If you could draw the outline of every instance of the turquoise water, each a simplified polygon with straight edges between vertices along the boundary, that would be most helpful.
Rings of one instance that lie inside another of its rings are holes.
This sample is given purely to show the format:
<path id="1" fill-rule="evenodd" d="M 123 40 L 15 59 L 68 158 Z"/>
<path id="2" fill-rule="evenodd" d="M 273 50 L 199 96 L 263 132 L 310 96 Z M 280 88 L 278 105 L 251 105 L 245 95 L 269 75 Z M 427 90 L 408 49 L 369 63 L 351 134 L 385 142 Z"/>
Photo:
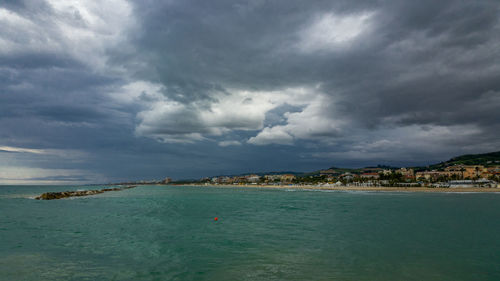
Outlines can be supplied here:
<path id="1" fill-rule="evenodd" d="M 44 192 L 77 189 L 79 187 L 16 187 L 2 186 L 0 190 L 0 280 L 500 280 L 500 194 L 454 194 L 298 191 L 227 188 L 144 186 L 118 192 L 110 192 L 89 197 L 48 201 L 37 201 L 29 198 Z"/>

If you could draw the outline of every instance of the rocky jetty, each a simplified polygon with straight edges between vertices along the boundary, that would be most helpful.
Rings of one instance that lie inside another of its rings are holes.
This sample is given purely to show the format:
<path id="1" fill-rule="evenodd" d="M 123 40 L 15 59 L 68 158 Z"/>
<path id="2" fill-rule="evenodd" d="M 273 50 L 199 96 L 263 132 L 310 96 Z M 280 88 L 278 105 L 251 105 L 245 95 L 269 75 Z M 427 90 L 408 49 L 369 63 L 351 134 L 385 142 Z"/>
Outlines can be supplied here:
<path id="1" fill-rule="evenodd" d="M 50 200 L 74 197 L 86 196 L 98 194 L 110 191 L 118 191 L 133 188 L 137 186 L 125 186 L 127 187 L 107 188 L 99 190 L 92 190 L 74 191 L 52 192 L 50 192 L 44 193 L 34 199 L 41 200 Z"/>

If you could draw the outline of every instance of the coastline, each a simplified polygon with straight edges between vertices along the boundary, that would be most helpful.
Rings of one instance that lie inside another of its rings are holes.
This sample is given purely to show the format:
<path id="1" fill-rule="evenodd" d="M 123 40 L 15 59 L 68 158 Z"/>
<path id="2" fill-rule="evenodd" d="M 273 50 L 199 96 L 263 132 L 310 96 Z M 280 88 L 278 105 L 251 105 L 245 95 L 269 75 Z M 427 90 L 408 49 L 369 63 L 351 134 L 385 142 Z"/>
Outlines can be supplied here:
<path id="1" fill-rule="evenodd" d="M 211 184 L 207 185 L 203 184 L 181 184 L 176 186 L 194 186 L 211 188 L 209 187 L 228 188 L 254 188 L 285 189 L 308 190 L 326 190 L 349 191 L 365 191 L 388 192 L 436 192 L 455 193 L 474 192 L 493 193 L 500 192 L 500 188 L 482 188 L 478 187 L 452 188 L 439 188 L 417 187 L 372 187 L 350 186 L 325 186 L 303 185 L 236 185 L 232 184 L 225 185 L 221 184 L 215 185 Z"/>

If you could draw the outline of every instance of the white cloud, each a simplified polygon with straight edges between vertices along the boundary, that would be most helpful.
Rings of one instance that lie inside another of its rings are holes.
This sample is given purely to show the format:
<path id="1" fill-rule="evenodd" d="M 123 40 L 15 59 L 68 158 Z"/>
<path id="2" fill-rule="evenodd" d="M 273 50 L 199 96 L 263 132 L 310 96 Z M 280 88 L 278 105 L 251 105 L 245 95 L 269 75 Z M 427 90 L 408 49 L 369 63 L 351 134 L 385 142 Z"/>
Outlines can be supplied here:
<path id="1" fill-rule="evenodd" d="M 8 152 L 25 153 L 41 154 L 45 154 L 48 152 L 42 149 L 36 149 L 24 148 L 8 146 L 0 146 L 0 151 Z"/>
<path id="2" fill-rule="evenodd" d="M 83 158 L 87 156 L 87 153 L 79 150 L 69 149 L 39 149 L 22 147 L 4 146 L 0 146 L 0 152 L 24 153 L 39 155 L 44 155 L 67 159 L 72 159 L 76 161 Z"/>
<path id="3" fill-rule="evenodd" d="M 248 142 L 252 144 L 261 145 L 269 144 L 273 143 L 278 144 L 291 144 L 295 139 L 328 141 L 334 138 L 340 134 L 342 129 L 347 123 L 339 117 L 334 117 L 337 115 L 335 111 L 334 102 L 331 97 L 326 96 L 320 93 L 314 93 L 311 97 L 306 107 L 300 112 L 287 113 L 284 115 L 286 119 L 286 124 L 266 128 L 257 134 L 257 136 L 250 138 Z"/>
<path id="4" fill-rule="evenodd" d="M 373 11 L 359 14 L 343 15 L 338 15 L 330 13 L 326 13 L 316 18 L 314 22 L 299 32 L 299 41 L 297 47 L 304 52 L 311 52 L 335 49 L 351 41 L 368 29 L 371 19 L 374 15 Z"/>
<path id="5" fill-rule="evenodd" d="M 230 140 L 226 141 L 222 141 L 217 144 L 222 147 L 233 146 L 240 146 L 241 144 L 241 142 L 233 140 Z"/>
<path id="6" fill-rule="evenodd" d="M 136 135 L 155 138 L 163 142 L 176 143 L 191 143 L 204 140 L 210 137 L 219 136 L 235 131 L 261 131 L 254 137 L 250 138 L 247 142 L 254 145 L 281 144 L 291 145 L 296 140 L 318 140 L 323 141 L 330 140 L 339 135 L 346 122 L 336 116 L 333 98 L 318 92 L 318 87 L 284 89 L 280 91 L 256 92 L 232 90 L 230 94 L 220 93 L 211 101 L 195 102 L 188 104 L 175 101 L 161 94 L 154 94 L 159 90 L 159 86 L 152 86 L 148 84 L 135 84 L 126 88 L 121 100 L 136 100 L 141 91 L 143 96 L 149 91 L 152 101 L 145 101 L 149 105 L 137 115 L 139 122 L 136 128 Z M 273 125 L 263 128 L 267 112 L 285 104 L 304 107 L 301 112 L 287 112 L 282 116 L 287 124 Z M 225 146 L 230 144 L 222 141 L 219 145 Z M 148 91 L 141 89 L 153 89 Z"/>
<path id="7" fill-rule="evenodd" d="M 292 105 L 306 105 L 315 93 L 313 89 L 307 88 L 293 88 L 280 91 L 257 92 L 233 90 L 229 93 L 220 93 L 213 96 L 214 100 L 195 102 L 188 104 L 175 101 L 163 96 L 158 100 L 152 102 L 148 108 L 138 114 L 139 124 L 136 128 L 136 135 L 151 137 L 166 142 L 191 142 L 203 140 L 210 136 L 220 136 L 229 132 L 239 130 L 246 131 L 263 129 L 266 113 L 275 108 L 286 103 Z"/>
<path id="8" fill-rule="evenodd" d="M 289 145 L 293 144 L 294 139 L 292 135 L 289 134 L 286 130 L 286 126 L 276 126 L 272 127 L 267 127 L 262 130 L 258 135 L 249 139 L 248 143 L 256 145 L 263 145 L 276 144 Z"/>

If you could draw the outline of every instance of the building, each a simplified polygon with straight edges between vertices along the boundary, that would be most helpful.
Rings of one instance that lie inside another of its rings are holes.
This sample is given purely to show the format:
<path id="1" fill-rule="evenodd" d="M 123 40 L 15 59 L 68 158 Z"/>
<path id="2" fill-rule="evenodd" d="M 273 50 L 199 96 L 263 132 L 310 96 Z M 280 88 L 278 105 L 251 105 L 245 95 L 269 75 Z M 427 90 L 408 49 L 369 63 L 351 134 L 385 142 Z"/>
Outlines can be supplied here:
<path id="1" fill-rule="evenodd" d="M 444 170 L 446 176 L 451 177 L 459 178 L 463 178 L 463 170 L 464 170 L 461 165 L 453 165 L 455 166 L 446 167 Z"/>
<path id="2" fill-rule="evenodd" d="M 291 174 L 284 174 L 280 176 L 281 183 L 282 182 L 291 182 L 296 179 L 295 175 Z"/>
<path id="3" fill-rule="evenodd" d="M 409 168 L 401 168 L 397 170 L 396 169 L 396 173 L 402 174 L 405 179 L 411 179 L 409 180 L 415 179 L 415 174 L 413 169 Z"/>
<path id="4" fill-rule="evenodd" d="M 352 181 L 354 178 L 356 176 L 350 173 L 345 173 L 339 176 L 341 177 L 338 177 L 346 181 Z"/>
<path id="5" fill-rule="evenodd" d="M 336 179 L 335 175 L 331 174 L 327 175 L 326 174 L 326 179 L 328 182 L 332 182 L 336 180 Z"/>
<path id="6" fill-rule="evenodd" d="M 256 183 L 260 181 L 260 176 L 256 175 L 250 175 L 246 177 L 247 182 L 254 183 Z"/>
<path id="7" fill-rule="evenodd" d="M 382 174 L 387 176 L 388 175 L 392 174 L 393 171 L 389 169 L 384 169 L 382 172 Z"/>
<path id="8" fill-rule="evenodd" d="M 489 180 L 482 179 L 478 180 L 453 180 L 448 182 L 449 188 L 466 187 L 495 187 L 497 186 L 496 182 L 491 181 Z"/>
<path id="9" fill-rule="evenodd" d="M 366 179 L 379 179 L 380 177 L 379 173 L 373 172 L 367 172 L 369 173 L 365 173 L 361 174 L 361 178 Z"/>
<path id="10" fill-rule="evenodd" d="M 424 179 L 430 181 L 436 180 L 440 177 L 447 174 L 444 173 L 439 171 L 423 171 L 421 172 L 417 172 L 416 174 L 416 178 L 417 180 L 421 179 L 420 180 Z"/>
<path id="11" fill-rule="evenodd" d="M 229 184 L 233 182 L 233 179 L 231 177 L 223 176 L 225 177 L 221 177 L 220 182 L 225 184 Z"/>
<path id="12" fill-rule="evenodd" d="M 494 167 L 490 167 L 486 168 L 486 172 L 482 172 L 484 173 L 480 176 L 483 178 L 489 178 L 493 177 L 494 178 L 499 178 L 500 180 L 500 166 L 492 166 Z"/>
<path id="13" fill-rule="evenodd" d="M 452 165 L 454 166 L 446 167 L 445 169 L 445 173 L 446 171 L 448 176 L 457 175 L 461 177 L 459 178 L 466 179 L 471 179 L 480 178 L 483 174 L 487 174 L 488 173 L 488 169 L 481 165 Z"/>
<path id="14" fill-rule="evenodd" d="M 239 184 L 245 183 L 247 182 L 247 178 L 242 176 L 236 176 L 232 178 L 232 182 L 235 183 L 241 183 Z"/>
<path id="15" fill-rule="evenodd" d="M 480 178 L 482 173 L 483 173 L 487 172 L 487 168 L 486 170 L 485 167 L 481 165 L 473 165 L 469 166 L 465 166 L 465 169 L 464 178 L 469 178 L 471 179 Z"/>
<path id="16" fill-rule="evenodd" d="M 270 182 L 279 181 L 281 177 L 280 175 L 265 175 L 264 177 L 265 181 Z"/>

